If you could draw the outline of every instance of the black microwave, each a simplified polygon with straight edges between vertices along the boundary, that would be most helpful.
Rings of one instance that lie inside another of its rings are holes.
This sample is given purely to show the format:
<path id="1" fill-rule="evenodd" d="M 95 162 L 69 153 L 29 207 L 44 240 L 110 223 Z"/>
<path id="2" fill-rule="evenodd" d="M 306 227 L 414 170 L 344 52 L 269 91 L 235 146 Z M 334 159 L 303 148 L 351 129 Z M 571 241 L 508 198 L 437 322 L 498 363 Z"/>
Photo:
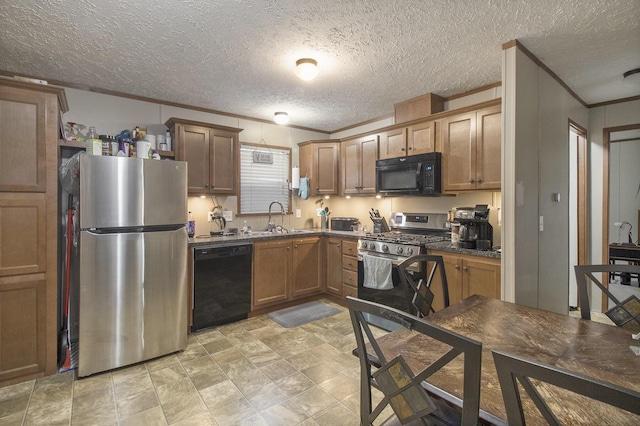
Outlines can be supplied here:
<path id="1" fill-rule="evenodd" d="M 422 196 L 437 196 L 441 194 L 441 153 L 437 152 L 422 154 L 404 157 L 385 159 L 376 161 L 376 192 L 382 195 L 391 196 L 409 195 Z"/>

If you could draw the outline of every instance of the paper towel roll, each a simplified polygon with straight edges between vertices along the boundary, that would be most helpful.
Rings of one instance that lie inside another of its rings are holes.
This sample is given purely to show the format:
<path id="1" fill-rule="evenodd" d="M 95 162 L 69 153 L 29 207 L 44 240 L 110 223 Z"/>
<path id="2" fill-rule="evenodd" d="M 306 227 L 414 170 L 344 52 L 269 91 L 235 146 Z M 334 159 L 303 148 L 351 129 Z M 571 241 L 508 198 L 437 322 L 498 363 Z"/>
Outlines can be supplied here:
<path id="1" fill-rule="evenodd" d="M 293 167 L 292 171 L 291 186 L 292 189 L 298 189 L 300 186 L 300 169 L 297 167 Z"/>

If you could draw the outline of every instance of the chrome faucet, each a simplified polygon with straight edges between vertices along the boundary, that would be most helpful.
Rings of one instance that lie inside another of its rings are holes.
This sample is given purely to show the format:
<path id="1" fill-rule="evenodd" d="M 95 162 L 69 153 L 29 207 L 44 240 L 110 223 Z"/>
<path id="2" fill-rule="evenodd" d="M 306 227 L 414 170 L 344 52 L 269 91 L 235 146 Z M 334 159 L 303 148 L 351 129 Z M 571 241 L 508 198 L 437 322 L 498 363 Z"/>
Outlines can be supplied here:
<path id="1" fill-rule="evenodd" d="M 280 227 L 282 231 L 284 228 L 284 217 L 285 213 L 284 206 L 278 201 L 274 201 L 270 203 L 268 213 L 268 225 L 267 230 L 271 232 L 273 232 L 276 228 L 276 226 L 272 223 L 271 214 L 272 206 L 277 203 L 280 207 L 282 218 Z"/>

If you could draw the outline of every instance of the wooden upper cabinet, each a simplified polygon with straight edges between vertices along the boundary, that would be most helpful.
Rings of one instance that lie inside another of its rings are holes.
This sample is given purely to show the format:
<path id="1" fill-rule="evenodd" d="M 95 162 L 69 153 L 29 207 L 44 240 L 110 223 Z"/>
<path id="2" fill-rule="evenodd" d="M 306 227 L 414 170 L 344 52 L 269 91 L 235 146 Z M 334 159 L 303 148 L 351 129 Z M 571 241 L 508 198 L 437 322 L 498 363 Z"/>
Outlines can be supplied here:
<path id="1" fill-rule="evenodd" d="M 340 195 L 358 195 L 371 194 L 375 193 L 376 187 L 376 178 L 375 165 L 378 158 L 379 140 L 378 134 L 374 134 L 342 142 L 341 147 L 341 163 L 342 167 L 341 172 L 342 181 Z"/>
<path id="2" fill-rule="evenodd" d="M 299 144 L 299 154 L 300 176 L 309 178 L 310 191 L 309 196 L 328 195 L 337 195 L 339 192 L 339 182 L 338 177 L 340 144 L 338 140 L 316 140 L 303 142 Z"/>
<path id="3" fill-rule="evenodd" d="M 442 119 L 441 135 L 442 139 L 443 163 L 442 167 L 443 187 L 444 191 L 451 192 L 470 190 L 499 190 L 501 185 L 500 179 L 501 173 L 501 106 L 495 106 L 448 117 Z"/>
<path id="4" fill-rule="evenodd" d="M 436 133 L 435 135 L 436 124 L 435 120 L 421 122 L 407 127 L 389 130 L 381 134 L 380 141 L 380 159 L 392 158 L 427 153 L 436 151 Z"/>
<path id="5" fill-rule="evenodd" d="M 193 195 L 222 194 L 235 194 L 238 169 L 238 155 L 239 149 L 238 136 L 242 129 L 233 128 L 188 120 L 172 118 L 165 123 L 174 137 L 175 150 L 175 160 L 188 162 L 188 194 Z"/>

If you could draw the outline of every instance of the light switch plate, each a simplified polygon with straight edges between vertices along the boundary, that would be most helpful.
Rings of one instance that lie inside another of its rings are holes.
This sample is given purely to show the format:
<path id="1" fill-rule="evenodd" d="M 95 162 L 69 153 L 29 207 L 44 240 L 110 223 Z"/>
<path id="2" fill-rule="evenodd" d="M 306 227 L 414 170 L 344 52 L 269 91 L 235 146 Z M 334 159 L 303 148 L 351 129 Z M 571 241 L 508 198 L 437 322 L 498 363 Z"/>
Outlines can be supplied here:
<path id="1" fill-rule="evenodd" d="M 227 210 L 223 210 L 222 215 L 226 222 L 230 222 L 233 221 L 233 211 Z"/>
<path id="2" fill-rule="evenodd" d="M 214 214 L 214 213 L 210 211 L 209 213 L 208 211 L 208 222 L 211 222 L 213 220 Z"/>
<path id="3" fill-rule="evenodd" d="M 296 209 L 295 212 L 295 217 L 297 218 L 301 218 L 301 209 Z"/>

